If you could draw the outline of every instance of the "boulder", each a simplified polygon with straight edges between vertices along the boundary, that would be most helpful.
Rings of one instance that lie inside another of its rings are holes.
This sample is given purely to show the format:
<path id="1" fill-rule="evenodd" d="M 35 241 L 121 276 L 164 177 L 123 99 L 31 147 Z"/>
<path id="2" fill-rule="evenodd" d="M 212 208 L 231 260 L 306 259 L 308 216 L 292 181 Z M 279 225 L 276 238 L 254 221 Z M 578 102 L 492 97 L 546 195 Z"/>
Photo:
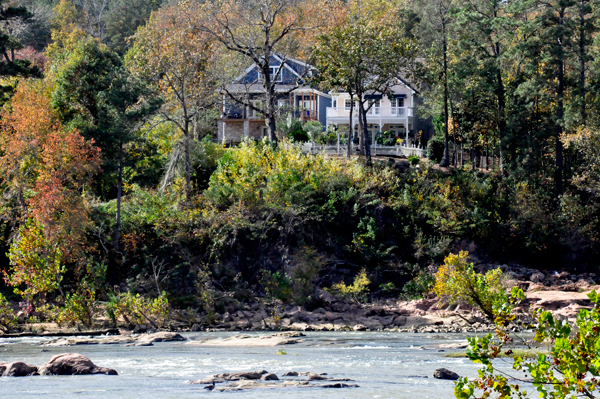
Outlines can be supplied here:
<path id="1" fill-rule="evenodd" d="M 262 375 L 261 379 L 264 380 L 279 380 L 279 379 L 275 373 L 268 373 L 263 375 Z"/>
<path id="2" fill-rule="evenodd" d="M 530 278 L 530 281 L 534 283 L 539 284 L 543 283 L 544 279 L 545 279 L 545 275 L 541 273 L 537 272 L 535 273 L 533 273 Z"/>
<path id="3" fill-rule="evenodd" d="M 177 333 L 170 332 L 166 332 L 158 332 L 146 335 L 143 335 L 138 338 L 138 343 L 142 344 L 147 343 L 162 342 L 183 341 L 187 340 L 184 337 Z"/>
<path id="4" fill-rule="evenodd" d="M 364 325 L 360 324 L 356 324 L 353 328 L 354 331 L 366 331 L 367 329 L 368 328 Z"/>
<path id="5" fill-rule="evenodd" d="M 360 386 L 356 384 L 348 384 L 337 382 L 338 383 L 326 384 L 320 385 L 321 388 L 357 388 Z"/>
<path id="6" fill-rule="evenodd" d="M 21 377 L 34 375 L 38 375 L 38 367 L 34 366 L 21 362 L 13 362 L 11 363 L 4 363 L 0 364 L 0 376 L 5 377 Z"/>
<path id="7" fill-rule="evenodd" d="M 322 380 L 327 380 L 327 377 L 324 376 L 320 374 L 315 373 L 312 373 L 308 374 L 308 379 L 309 381 Z"/>
<path id="8" fill-rule="evenodd" d="M 285 377 L 295 377 L 299 376 L 299 373 L 295 371 L 291 371 L 290 372 L 286 372 L 286 373 L 282 375 Z"/>
<path id="9" fill-rule="evenodd" d="M 49 362 L 41 366 L 38 371 L 40 375 L 80 375 L 95 374 L 118 375 L 116 371 L 112 369 L 97 366 L 88 358 L 80 354 L 74 353 L 66 353 L 53 356 Z"/>
<path id="10" fill-rule="evenodd" d="M 449 370 L 444 368 L 436 369 L 432 376 L 437 379 L 453 380 L 457 380 L 460 378 L 458 374 Z"/>

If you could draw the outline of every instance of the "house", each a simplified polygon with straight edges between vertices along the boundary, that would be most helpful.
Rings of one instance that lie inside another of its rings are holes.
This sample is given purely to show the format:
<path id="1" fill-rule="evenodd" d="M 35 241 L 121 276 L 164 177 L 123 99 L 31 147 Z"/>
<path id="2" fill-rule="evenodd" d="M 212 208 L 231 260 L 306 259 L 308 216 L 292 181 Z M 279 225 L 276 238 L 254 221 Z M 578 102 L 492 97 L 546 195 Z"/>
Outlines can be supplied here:
<path id="1" fill-rule="evenodd" d="M 307 121 L 318 121 L 325 127 L 327 110 L 331 105 L 331 95 L 304 84 L 305 78 L 315 69 L 306 63 L 274 54 L 270 58 L 271 79 L 276 82 L 275 90 L 278 95 L 277 102 L 280 118 L 296 118 Z M 240 142 L 244 137 L 258 139 L 267 136 L 267 129 L 263 115 L 248 106 L 243 105 L 232 99 L 223 91 L 223 101 L 218 126 L 218 139 L 222 142 L 234 143 Z M 260 104 L 265 98 L 265 90 L 260 80 L 260 75 L 257 66 L 253 64 L 231 83 L 226 86 L 225 90 L 237 99 L 242 99 L 246 103 Z"/>
<path id="2" fill-rule="evenodd" d="M 388 138 L 388 143 L 396 142 L 401 138 L 403 146 L 416 146 L 421 147 L 433 134 L 433 128 L 430 122 L 419 118 L 414 113 L 414 106 L 418 100 L 418 93 L 402 79 L 397 79 L 396 84 L 391 87 L 389 96 L 375 93 L 364 96 L 372 105 L 367 114 L 367 127 L 371 143 L 375 145 L 377 136 Z M 348 131 L 351 101 L 348 93 L 341 92 L 332 94 L 332 107 L 327 108 L 326 126 Z M 358 132 L 358 110 L 355 103 L 353 114 L 353 120 L 354 132 Z"/>

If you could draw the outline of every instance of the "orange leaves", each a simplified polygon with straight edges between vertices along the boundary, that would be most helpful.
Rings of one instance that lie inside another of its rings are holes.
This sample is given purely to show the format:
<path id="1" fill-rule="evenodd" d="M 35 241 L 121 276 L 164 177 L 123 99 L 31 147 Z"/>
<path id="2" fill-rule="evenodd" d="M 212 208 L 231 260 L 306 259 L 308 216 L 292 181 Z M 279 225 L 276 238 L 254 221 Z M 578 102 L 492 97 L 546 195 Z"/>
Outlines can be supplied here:
<path id="1" fill-rule="evenodd" d="M 21 208 L 20 221 L 31 218 L 44 230 L 43 234 L 49 242 L 59 243 L 62 261 L 73 260 L 79 252 L 81 238 L 89 221 L 86 202 L 81 191 L 99 169 L 100 159 L 99 149 L 88 142 L 75 130 L 67 130 L 61 126 L 52 110 L 47 90 L 43 83 L 21 82 L 9 107 L 2 112 L 0 144 L 5 150 L 0 159 L 0 172 L 4 175 L 10 192 Z M 24 238 L 18 236 L 17 243 Z"/>

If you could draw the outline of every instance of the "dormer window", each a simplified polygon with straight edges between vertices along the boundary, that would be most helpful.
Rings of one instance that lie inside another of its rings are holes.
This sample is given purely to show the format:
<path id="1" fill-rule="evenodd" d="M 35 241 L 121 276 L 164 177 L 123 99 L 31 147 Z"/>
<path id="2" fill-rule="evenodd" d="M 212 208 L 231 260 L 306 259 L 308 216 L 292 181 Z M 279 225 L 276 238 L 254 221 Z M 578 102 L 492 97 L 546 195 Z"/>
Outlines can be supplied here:
<path id="1" fill-rule="evenodd" d="M 278 66 L 271 66 L 269 67 L 270 71 L 270 81 L 273 82 L 282 82 L 282 79 L 283 69 L 282 67 L 280 71 Z"/>

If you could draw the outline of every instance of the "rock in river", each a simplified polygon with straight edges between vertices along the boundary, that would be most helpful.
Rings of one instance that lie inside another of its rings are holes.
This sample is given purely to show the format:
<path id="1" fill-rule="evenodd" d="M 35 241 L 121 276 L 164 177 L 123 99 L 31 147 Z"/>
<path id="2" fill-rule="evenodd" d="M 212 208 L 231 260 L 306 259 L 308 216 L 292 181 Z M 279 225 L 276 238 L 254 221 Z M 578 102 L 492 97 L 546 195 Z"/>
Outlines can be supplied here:
<path id="1" fill-rule="evenodd" d="M 436 370 L 433 374 L 434 378 L 439 379 L 454 380 L 458 380 L 460 376 L 456 373 L 444 368 L 441 368 Z"/>
<path id="2" fill-rule="evenodd" d="M 80 354 L 74 353 L 66 353 L 53 356 L 48 363 L 41 366 L 38 371 L 40 375 L 74 375 L 97 374 L 115 375 L 119 374 L 115 370 L 97 366 L 88 358 Z"/>
<path id="3" fill-rule="evenodd" d="M 21 377 L 34 375 L 38 375 L 38 367 L 34 366 L 21 362 L 15 362 L 11 363 L 0 363 L 0 376 L 5 377 Z"/>

